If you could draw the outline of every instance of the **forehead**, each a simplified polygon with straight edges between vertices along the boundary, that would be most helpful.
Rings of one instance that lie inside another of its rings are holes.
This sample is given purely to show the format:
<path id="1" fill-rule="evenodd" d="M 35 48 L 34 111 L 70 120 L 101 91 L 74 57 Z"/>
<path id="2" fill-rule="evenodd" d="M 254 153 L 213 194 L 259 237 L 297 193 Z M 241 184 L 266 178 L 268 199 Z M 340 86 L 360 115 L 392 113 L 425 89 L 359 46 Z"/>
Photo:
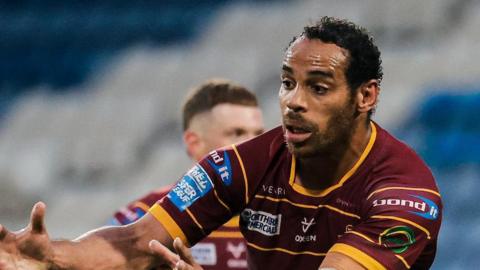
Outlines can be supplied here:
<path id="1" fill-rule="evenodd" d="M 294 71 L 299 68 L 313 70 L 317 69 L 335 73 L 339 69 L 343 71 L 348 62 L 348 51 L 332 43 L 326 43 L 318 39 L 309 39 L 304 37 L 300 37 L 291 45 L 285 54 L 283 62 L 285 66 L 290 67 Z"/>
<path id="2" fill-rule="evenodd" d="M 261 120 L 261 112 L 259 107 L 225 103 L 223 104 L 219 104 L 212 108 L 210 115 L 213 119 L 216 124 L 219 124 L 225 127 L 231 126 L 248 127 L 262 125 Z"/>

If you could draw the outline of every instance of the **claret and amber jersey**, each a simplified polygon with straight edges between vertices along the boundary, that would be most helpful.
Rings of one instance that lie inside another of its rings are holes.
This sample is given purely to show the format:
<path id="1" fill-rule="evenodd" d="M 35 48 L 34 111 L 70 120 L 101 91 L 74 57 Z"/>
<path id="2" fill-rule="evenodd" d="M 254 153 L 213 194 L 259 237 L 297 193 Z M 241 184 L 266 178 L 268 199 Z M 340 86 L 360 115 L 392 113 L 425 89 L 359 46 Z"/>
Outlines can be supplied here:
<path id="1" fill-rule="evenodd" d="M 327 252 L 333 251 L 345 254 L 369 269 L 428 269 L 434 259 L 442 209 L 441 198 L 431 173 L 427 167 L 412 150 L 372 122 L 372 133 L 367 146 L 354 166 L 340 179 L 324 190 L 309 190 L 295 183 L 296 161 L 287 149 L 281 126 L 247 142 L 226 149 L 213 151 L 207 157 L 185 174 L 167 195 L 149 210 L 162 224 L 172 237 L 179 237 L 193 245 L 235 214 L 240 214 L 240 226 L 248 247 L 249 269 L 318 269 Z"/>

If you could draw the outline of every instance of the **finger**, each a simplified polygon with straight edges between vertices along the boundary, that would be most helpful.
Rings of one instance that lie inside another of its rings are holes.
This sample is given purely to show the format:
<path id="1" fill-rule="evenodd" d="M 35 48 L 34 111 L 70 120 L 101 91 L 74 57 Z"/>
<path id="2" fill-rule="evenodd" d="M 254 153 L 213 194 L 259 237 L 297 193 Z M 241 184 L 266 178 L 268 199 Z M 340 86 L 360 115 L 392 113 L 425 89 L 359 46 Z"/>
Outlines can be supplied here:
<path id="1" fill-rule="evenodd" d="M 178 238 L 175 238 L 173 245 L 176 251 L 179 255 L 181 260 L 183 260 L 188 264 L 192 264 L 192 266 L 195 262 L 191 253 L 190 249 L 184 245 L 180 238 L 176 237 Z"/>
<path id="2" fill-rule="evenodd" d="M 194 269 L 193 266 L 190 265 L 185 262 L 186 261 L 180 260 L 176 265 L 176 270 L 192 270 Z"/>
<path id="3" fill-rule="evenodd" d="M 1 241 L 5 240 L 10 233 L 4 226 L 0 224 L 0 241 Z"/>
<path id="4" fill-rule="evenodd" d="M 175 268 L 176 265 L 179 260 L 179 256 L 171 251 L 163 245 L 158 241 L 157 240 L 153 240 L 149 242 L 149 247 L 153 254 L 157 255 L 161 260 L 160 259 L 161 262 L 166 264 L 172 268 Z"/>
<path id="5" fill-rule="evenodd" d="M 38 234 L 46 232 L 45 231 L 45 227 L 44 220 L 46 209 L 46 205 L 42 202 L 37 202 L 34 206 L 31 213 L 31 219 L 30 219 L 32 231 L 34 233 L 38 233 Z"/>
<path id="6" fill-rule="evenodd" d="M 5 238 L 8 233 L 8 232 L 4 226 L 0 224 L 0 241 L 1 241 Z"/>

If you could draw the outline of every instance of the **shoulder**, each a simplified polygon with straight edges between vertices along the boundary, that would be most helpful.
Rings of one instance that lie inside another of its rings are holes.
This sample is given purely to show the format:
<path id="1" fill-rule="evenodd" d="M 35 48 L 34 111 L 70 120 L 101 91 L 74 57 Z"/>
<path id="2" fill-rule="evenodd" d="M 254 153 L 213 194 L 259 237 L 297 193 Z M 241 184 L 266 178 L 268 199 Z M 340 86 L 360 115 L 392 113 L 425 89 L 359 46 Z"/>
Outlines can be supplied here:
<path id="1" fill-rule="evenodd" d="M 373 165 L 374 185 L 392 185 L 392 184 L 427 188 L 438 191 L 432 172 L 424 161 L 420 158 L 416 152 L 407 145 L 399 140 L 376 124 L 377 132 L 377 138 L 372 155 L 374 166 Z"/>

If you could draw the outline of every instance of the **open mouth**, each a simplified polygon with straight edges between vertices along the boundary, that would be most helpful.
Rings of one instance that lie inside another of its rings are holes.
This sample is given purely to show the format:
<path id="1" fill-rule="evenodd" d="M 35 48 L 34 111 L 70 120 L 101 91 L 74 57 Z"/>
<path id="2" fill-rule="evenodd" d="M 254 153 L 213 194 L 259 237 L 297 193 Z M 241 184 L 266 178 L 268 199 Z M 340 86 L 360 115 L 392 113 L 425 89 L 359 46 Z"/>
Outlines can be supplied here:
<path id="1" fill-rule="evenodd" d="M 295 125 L 285 124 L 285 138 L 288 143 L 298 144 L 299 143 L 306 141 L 312 134 L 312 132 L 307 128 L 297 125 Z"/>

